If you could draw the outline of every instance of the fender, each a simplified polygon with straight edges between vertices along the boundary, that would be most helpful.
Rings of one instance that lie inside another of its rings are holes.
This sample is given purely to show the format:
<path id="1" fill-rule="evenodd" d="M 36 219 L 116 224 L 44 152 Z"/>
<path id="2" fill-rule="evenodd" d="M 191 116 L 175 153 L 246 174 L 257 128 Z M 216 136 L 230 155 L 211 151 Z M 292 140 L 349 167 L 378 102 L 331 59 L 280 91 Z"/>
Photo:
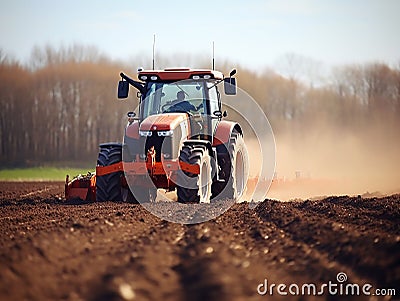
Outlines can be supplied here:
<path id="1" fill-rule="evenodd" d="M 243 135 L 243 133 L 242 129 L 238 123 L 230 121 L 227 121 L 223 120 L 218 123 L 215 134 L 213 138 L 213 142 L 212 146 L 217 146 L 222 144 L 226 144 L 229 142 L 232 132 L 236 131 L 242 135 Z"/>

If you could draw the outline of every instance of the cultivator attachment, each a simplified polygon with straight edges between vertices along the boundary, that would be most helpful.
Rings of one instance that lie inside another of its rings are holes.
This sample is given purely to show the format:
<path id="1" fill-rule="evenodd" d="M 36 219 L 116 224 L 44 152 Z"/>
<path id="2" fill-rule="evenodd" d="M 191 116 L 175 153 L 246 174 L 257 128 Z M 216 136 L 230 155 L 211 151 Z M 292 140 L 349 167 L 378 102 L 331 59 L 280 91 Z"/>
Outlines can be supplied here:
<path id="1" fill-rule="evenodd" d="M 79 175 L 75 177 L 70 181 L 69 179 L 69 175 L 66 176 L 65 191 L 65 196 L 67 201 L 73 200 L 75 199 L 79 199 L 87 201 L 92 202 L 96 200 L 96 175 L 89 172 L 87 175 Z"/>
<path id="2" fill-rule="evenodd" d="M 156 182 L 158 185 L 166 189 L 173 185 L 176 179 L 176 171 L 181 170 L 195 174 L 200 174 L 200 167 L 196 164 L 190 164 L 177 160 L 172 160 L 165 163 L 155 161 L 155 150 L 149 150 L 146 161 L 125 163 L 121 162 L 116 163 L 106 166 L 96 166 L 96 172 L 94 173 L 89 172 L 85 175 L 79 175 L 70 180 L 68 175 L 66 176 L 65 189 L 65 197 L 67 201 L 78 199 L 84 200 L 90 202 L 96 201 L 96 178 L 115 173 L 119 173 L 124 171 L 124 167 L 128 170 L 128 174 L 132 175 L 137 177 L 135 183 L 139 183 L 142 187 L 147 188 L 148 183 L 145 179 L 145 175 L 155 179 L 154 181 L 165 174 L 169 174 L 168 181 L 164 181 L 164 186 Z M 128 188 L 128 184 L 125 176 L 121 176 L 120 181 L 120 188 Z"/>

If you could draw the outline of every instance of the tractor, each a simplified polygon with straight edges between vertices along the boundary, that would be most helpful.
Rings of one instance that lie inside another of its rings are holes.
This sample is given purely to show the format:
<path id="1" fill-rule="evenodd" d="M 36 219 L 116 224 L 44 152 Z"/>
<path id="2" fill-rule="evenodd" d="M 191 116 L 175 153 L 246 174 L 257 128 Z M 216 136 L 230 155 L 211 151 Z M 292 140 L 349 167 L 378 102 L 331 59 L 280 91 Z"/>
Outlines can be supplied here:
<path id="1" fill-rule="evenodd" d="M 125 130 L 123 143 L 102 143 L 100 147 L 95 174 L 76 177 L 70 181 L 67 175 L 65 187 L 66 199 L 78 198 L 88 201 L 105 201 L 150 202 L 155 201 L 158 189 L 169 191 L 176 191 L 178 203 L 207 203 L 225 199 L 238 200 L 243 194 L 246 187 L 248 168 L 248 157 L 241 126 L 235 122 L 225 120 L 228 112 L 222 110 L 221 94 L 219 88 L 222 81 L 225 95 L 237 95 L 235 68 L 226 77 L 219 71 L 203 69 L 170 68 L 162 70 L 138 70 L 138 81 L 120 72 L 121 79 L 118 84 L 118 99 L 128 98 L 130 86 L 135 88 L 139 99 L 138 113 L 128 112 L 128 123 Z"/>

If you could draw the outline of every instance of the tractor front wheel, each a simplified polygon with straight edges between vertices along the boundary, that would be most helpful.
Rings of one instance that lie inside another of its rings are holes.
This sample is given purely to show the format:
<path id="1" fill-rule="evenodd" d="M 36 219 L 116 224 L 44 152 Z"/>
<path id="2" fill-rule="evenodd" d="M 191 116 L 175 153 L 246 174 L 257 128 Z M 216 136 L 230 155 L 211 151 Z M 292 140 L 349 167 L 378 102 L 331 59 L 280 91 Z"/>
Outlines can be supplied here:
<path id="1" fill-rule="evenodd" d="M 183 203 L 209 203 L 211 195 L 211 186 L 212 182 L 211 173 L 211 161 L 210 156 L 206 147 L 202 145 L 184 145 L 181 150 L 179 160 L 192 165 L 198 165 L 200 168 L 200 174 L 193 174 L 189 172 L 180 170 L 178 174 L 177 189 L 178 202 Z"/>

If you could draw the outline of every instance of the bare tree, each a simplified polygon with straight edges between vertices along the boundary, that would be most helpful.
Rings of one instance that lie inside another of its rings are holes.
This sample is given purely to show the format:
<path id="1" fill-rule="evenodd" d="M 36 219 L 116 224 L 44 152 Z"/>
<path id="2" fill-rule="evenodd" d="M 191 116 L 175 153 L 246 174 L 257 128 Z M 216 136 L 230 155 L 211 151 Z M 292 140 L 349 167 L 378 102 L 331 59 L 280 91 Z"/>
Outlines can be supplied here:
<path id="1" fill-rule="evenodd" d="M 121 141 L 126 120 L 125 113 L 134 109 L 138 105 L 134 97 L 125 102 L 116 101 L 116 86 L 122 66 L 112 62 L 93 47 L 77 45 L 56 48 L 48 46 L 36 47 L 32 50 L 30 65 L 25 67 L 11 59 L 0 49 L 0 164 L 20 164 L 29 162 L 89 160 L 94 165 L 99 143 L 110 141 Z M 239 86 L 256 99 L 269 118 L 277 134 L 287 131 L 297 134 L 304 135 L 311 126 L 315 128 L 318 120 L 336 127 L 341 126 L 354 130 L 368 123 L 378 122 L 387 129 L 397 129 L 400 122 L 400 64 L 393 68 L 384 64 L 350 65 L 334 69 L 332 86 L 306 85 L 302 82 L 302 74 L 313 64 L 299 56 L 289 54 L 286 58 L 288 76 L 284 76 L 272 70 L 267 70 L 261 74 L 239 67 L 238 78 Z M 229 71 L 228 63 L 220 63 L 224 72 Z M 249 110 L 248 106 L 244 105 L 243 110 Z"/>

